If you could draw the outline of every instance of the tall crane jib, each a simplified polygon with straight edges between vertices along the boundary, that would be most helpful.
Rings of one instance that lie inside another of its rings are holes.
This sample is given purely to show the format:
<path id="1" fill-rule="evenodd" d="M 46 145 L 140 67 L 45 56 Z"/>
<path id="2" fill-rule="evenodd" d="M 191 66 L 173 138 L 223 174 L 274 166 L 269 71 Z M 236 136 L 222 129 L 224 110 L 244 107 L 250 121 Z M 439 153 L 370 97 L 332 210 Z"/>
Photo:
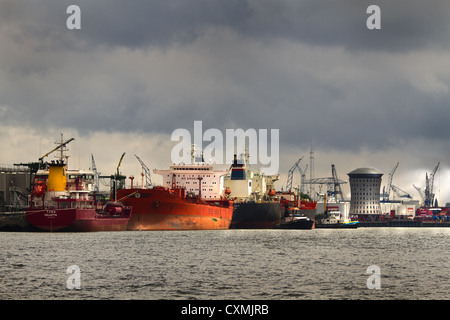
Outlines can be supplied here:
<path id="1" fill-rule="evenodd" d="M 151 174 L 149 169 L 141 159 L 136 155 L 135 156 L 141 165 L 144 172 L 143 171 L 143 175 L 145 175 L 146 184 L 145 185 L 146 188 L 151 188 L 153 185 L 151 178 Z"/>
<path id="2" fill-rule="evenodd" d="M 414 185 L 413 186 L 418 192 L 421 198 L 421 205 L 424 205 L 425 201 L 425 195 L 421 188 Z"/>
<path id="3" fill-rule="evenodd" d="M 383 200 L 384 202 L 388 202 L 390 197 L 390 193 L 392 189 L 392 184 L 393 176 L 395 172 L 399 165 L 399 162 L 397 162 L 393 169 L 391 171 L 388 178 L 387 189 L 386 191 L 383 187 Z"/>
<path id="4" fill-rule="evenodd" d="M 426 174 L 426 178 L 425 197 L 424 205 L 427 206 L 433 206 L 434 202 L 434 199 L 435 195 L 433 190 L 434 188 L 434 180 L 436 172 L 440 164 L 440 161 L 433 170 L 429 177 L 428 178 L 428 174 Z"/>
<path id="5" fill-rule="evenodd" d="M 99 180 L 100 174 L 97 170 L 93 154 L 91 154 L 92 168 L 92 170 L 94 174 L 94 191 L 98 192 L 99 190 Z"/>
<path id="6" fill-rule="evenodd" d="M 288 191 L 292 190 L 293 176 L 294 173 L 297 168 L 300 172 L 301 175 L 302 173 L 302 172 L 299 166 L 299 164 L 303 158 L 303 155 L 302 157 L 298 159 L 296 163 L 292 166 L 288 173 L 288 176 L 286 186 L 286 190 Z"/>
<path id="7" fill-rule="evenodd" d="M 345 201 L 342 190 L 337 174 L 336 169 L 334 164 L 332 164 L 332 176 L 334 187 L 334 193 L 336 200 L 340 200 L 338 199 L 338 195 L 341 201 Z"/>
<path id="8" fill-rule="evenodd" d="M 76 139 L 72 138 L 64 142 L 62 142 L 62 135 L 61 138 L 61 143 L 56 147 L 52 150 L 48 152 L 39 158 L 39 161 L 42 166 L 43 164 L 43 159 L 52 153 L 59 149 L 61 149 L 61 160 L 62 160 L 64 148 L 67 144 Z"/>

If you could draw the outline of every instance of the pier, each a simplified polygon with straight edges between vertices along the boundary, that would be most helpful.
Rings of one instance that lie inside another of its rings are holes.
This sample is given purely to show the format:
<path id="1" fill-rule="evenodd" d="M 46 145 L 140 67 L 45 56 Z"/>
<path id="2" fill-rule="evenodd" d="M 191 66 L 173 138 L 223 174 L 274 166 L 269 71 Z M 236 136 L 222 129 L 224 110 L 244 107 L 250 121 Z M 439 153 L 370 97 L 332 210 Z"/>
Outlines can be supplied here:
<path id="1" fill-rule="evenodd" d="M 357 227 L 450 227 L 450 222 L 443 222 L 435 221 L 437 222 L 432 221 L 428 222 L 418 221 L 409 220 L 406 219 L 404 220 L 379 221 L 360 221 Z"/>

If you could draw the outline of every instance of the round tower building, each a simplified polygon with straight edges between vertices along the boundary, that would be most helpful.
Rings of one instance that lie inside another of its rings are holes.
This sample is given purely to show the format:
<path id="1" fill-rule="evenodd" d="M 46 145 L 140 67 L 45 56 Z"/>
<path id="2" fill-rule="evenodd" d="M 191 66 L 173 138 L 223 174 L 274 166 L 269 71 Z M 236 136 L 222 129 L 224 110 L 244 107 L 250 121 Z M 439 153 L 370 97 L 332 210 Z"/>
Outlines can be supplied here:
<path id="1" fill-rule="evenodd" d="M 368 217 L 370 215 L 381 215 L 380 196 L 381 178 L 383 174 L 374 168 L 359 168 L 348 173 L 351 192 L 350 213 L 349 211 L 350 216 L 358 216 L 359 220 L 364 217 Z"/>

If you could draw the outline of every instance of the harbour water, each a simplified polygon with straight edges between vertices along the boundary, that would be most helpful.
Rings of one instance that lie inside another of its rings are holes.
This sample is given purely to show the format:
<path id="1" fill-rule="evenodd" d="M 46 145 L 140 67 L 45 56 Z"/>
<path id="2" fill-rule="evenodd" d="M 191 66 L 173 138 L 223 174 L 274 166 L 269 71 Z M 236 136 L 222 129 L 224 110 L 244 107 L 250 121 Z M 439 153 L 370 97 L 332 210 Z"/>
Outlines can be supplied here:
<path id="1" fill-rule="evenodd" d="M 450 228 L 359 228 L 355 230 L 316 229 L 312 230 L 250 230 L 115 232 L 81 233 L 54 233 L 0 232 L 0 299 L 7 300 L 53 299 L 74 300 L 100 300 L 133 299 L 156 300 L 162 299 L 177 300 L 309 300 L 313 299 L 362 300 L 400 299 L 405 300 L 446 300 L 450 298 L 449 246 Z M 72 274 L 66 271 L 71 266 L 78 266 L 80 289 L 70 289 L 67 283 Z M 373 274 L 366 271 L 371 266 L 379 267 L 379 288 L 369 288 L 368 280 Z"/>

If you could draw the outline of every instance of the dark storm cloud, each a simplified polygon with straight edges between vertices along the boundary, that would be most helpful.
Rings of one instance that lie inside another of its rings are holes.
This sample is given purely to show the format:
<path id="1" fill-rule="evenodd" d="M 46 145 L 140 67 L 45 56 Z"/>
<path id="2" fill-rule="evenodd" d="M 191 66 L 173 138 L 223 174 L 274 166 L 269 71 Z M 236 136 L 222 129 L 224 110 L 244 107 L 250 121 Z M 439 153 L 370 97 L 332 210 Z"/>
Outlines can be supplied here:
<path id="1" fill-rule="evenodd" d="M 368 144 L 381 146 L 417 136 L 442 137 L 434 127 L 415 130 L 427 118 L 446 119 L 449 98 L 445 91 L 450 81 L 445 72 L 440 79 L 435 77 L 438 68 L 432 67 L 430 73 L 443 93 L 427 92 L 408 77 L 421 77 L 419 72 L 408 75 L 405 70 L 432 64 L 425 56 L 396 68 L 403 63 L 403 55 L 417 50 L 448 49 L 450 1 L 380 1 L 254 0 L 212 1 L 208 0 L 128 1 L 117 0 L 101 1 L 30 1 L 16 0 L 0 2 L 0 34 L 3 38 L 1 63 L 3 76 L 0 105 L 9 109 L 4 114 L 11 120 L 64 125 L 86 130 L 137 130 L 169 132 L 176 128 L 190 128 L 195 120 L 203 120 L 206 128 L 280 128 L 283 141 L 294 144 L 314 137 L 338 148 L 354 148 Z M 370 31 L 366 28 L 367 8 L 371 3 L 381 6 L 381 30 Z M 81 30 L 66 29 L 67 8 L 72 3 L 81 7 Z M 375 52 L 398 55 L 390 62 L 368 55 Z"/>
<path id="2" fill-rule="evenodd" d="M 96 44 L 117 45 L 131 47 L 145 47 L 150 45 L 165 46 L 174 42 L 187 43 L 193 41 L 203 34 L 206 28 L 229 28 L 239 34 L 265 41 L 272 38 L 286 38 L 296 41 L 327 46 L 332 45 L 344 46 L 349 49 L 370 50 L 405 51 L 430 45 L 434 45 L 448 47 L 450 24 L 448 17 L 450 10 L 450 3 L 445 0 L 421 1 L 359 1 L 350 0 L 342 1 L 328 1 L 306 0 L 302 1 L 250 0 L 212 1 L 205 0 L 132 1 L 82 1 L 78 3 L 83 11 L 83 26 L 86 30 L 84 35 Z M 365 13 L 370 4 L 376 4 L 381 7 L 382 28 L 374 33 L 366 29 L 366 21 L 370 14 Z"/>
<path id="3" fill-rule="evenodd" d="M 368 50 L 409 50 L 420 47 L 432 45 L 448 47 L 450 24 L 448 17 L 450 10 L 450 2 L 443 0 L 421 1 L 390 1 L 386 0 L 370 1 L 346 0 L 342 1 L 292 0 L 279 1 L 275 0 L 234 0 L 222 1 L 200 0 L 159 0 L 147 1 L 135 0 L 125 1 L 121 0 L 95 1 L 80 0 L 76 2 L 47 0 L 35 1 L 16 0 L 1 2 L 0 9 L 1 24 L 13 24 L 21 26 L 22 31 L 32 36 L 45 38 L 52 37 L 61 45 L 74 45 L 73 40 L 86 41 L 90 45 L 124 46 L 132 48 L 141 48 L 149 46 L 167 46 L 173 43 L 189 43 L 202 36 L 207 28 L 229 28 L 242 35 L 263 40 L 274 38 L 286 38 L 306 43 L 343 46 L 349 49 Z M 67 17 L 66 9 L 71 3 L 80 6 L 82 14 L 82 31 L 75 37 L 64 28 Z M 370 4 L 375 4 L 381 7 L 381 30 L 373 32 L 366 29 L 366 21 L 369 16 L 365 11 Z"/>

